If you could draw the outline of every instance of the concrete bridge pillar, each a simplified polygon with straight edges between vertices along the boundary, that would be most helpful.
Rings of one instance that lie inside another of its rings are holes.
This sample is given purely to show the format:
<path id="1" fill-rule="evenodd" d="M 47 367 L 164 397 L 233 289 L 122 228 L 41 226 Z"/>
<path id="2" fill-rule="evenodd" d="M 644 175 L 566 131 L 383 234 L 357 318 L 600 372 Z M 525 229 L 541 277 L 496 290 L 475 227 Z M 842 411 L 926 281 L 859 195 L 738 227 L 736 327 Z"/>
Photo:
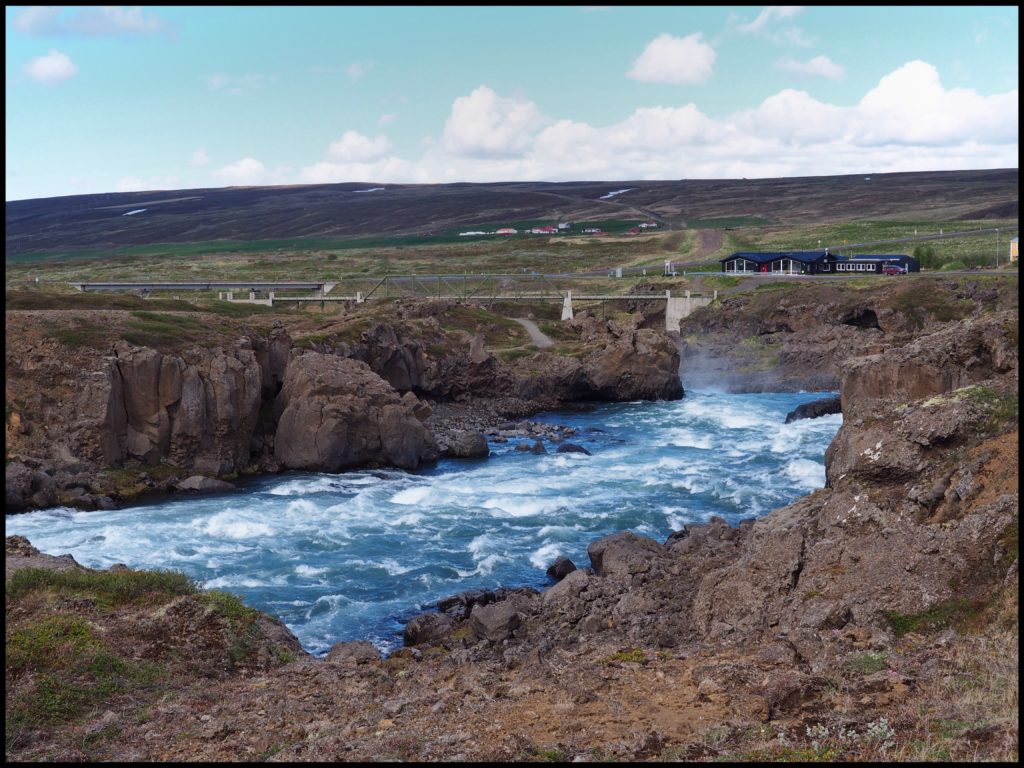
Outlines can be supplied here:
<path id="1" fill-rule="evenodd" d="M 563 307 L 561 316 L 561 320 L 571 320 L 574 316 L 571 295 L 571 291 L 567 291 L 563 301 Z"/>

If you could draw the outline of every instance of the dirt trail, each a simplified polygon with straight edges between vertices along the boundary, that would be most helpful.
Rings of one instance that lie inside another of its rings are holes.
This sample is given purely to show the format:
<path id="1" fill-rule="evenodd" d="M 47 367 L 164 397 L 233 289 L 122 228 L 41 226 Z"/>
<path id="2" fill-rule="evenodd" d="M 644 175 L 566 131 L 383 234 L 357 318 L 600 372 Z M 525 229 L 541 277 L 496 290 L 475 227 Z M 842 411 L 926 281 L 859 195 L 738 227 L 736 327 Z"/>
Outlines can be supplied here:
<path id="1" fill-rule="evenodd" d="M 536 323 L 531 320 L 519 318 L 512 318 L 516 322 L 522 325 L 527 331 L 533 344 L 539 348 L 545 348 L 553 346 L 554 342 L 540 330 Z"/>
<path id="2" fill-rule="evenodd" d="M 724 239 L 724 235 L 722 231 L 718 230 L 698 230 L 699 241 L 697 250 L 694 257 L 694 261 L 701 261 L 717 252 L 722 246 Z"/>

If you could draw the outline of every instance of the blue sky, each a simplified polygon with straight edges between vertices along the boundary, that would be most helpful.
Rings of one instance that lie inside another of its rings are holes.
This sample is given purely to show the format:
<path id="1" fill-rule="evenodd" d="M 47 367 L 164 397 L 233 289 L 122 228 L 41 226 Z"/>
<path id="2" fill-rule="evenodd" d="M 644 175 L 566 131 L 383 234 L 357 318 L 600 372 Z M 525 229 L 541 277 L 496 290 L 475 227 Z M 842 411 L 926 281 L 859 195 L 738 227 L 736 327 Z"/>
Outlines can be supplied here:
<path id="1" fill-rule="evenodd" d="M 1018 167 L 1018 6 L 808 7 L 792 6 L 680 7 L 181 7 L 76 7 L 10 6 L 6 13 L 6 200 L 102 192 L 325 182 L 418 183 L 768 177 Z"/>

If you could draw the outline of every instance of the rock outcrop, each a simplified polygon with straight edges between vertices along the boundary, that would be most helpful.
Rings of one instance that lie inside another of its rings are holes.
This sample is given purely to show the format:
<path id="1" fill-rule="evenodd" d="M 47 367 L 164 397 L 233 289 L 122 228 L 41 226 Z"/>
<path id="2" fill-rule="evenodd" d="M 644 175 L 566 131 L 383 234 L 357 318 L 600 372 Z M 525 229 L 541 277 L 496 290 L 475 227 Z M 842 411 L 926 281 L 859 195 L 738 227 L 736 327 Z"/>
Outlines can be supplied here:
<path id="1" fill-rule="evenodd" d="M 123 341 L 115 345 L 116 358 L 109 367 L 110 385 L 104 427 L 104 458 L 107 464 L 118 465 L 130 458 L 152 465 L 166 459 L 178 466 L 213 475 L 235 472 L 250 464 L 250 438 L 255 428 L 261 402 L 262 370 L 253 351 L 246 341 L 234 349 L 192 349 L 181 355 L 162 354 L 153 349 L 135 347 Z"/>
<path id="2" fill-rule="evenodd" d="M 383 465 L 413 470 L 424 463 L 436 460 L 440 454 L 436 441 L 416 416 L 412 407 L 386 382 L 374 373 L 367 364 L 354 360 L 313 352 L 295 354 L 289 364 L 277 407 L 281 410 L 275 440 L 275 458 L 286 468 L 333 472 L 357 466 Z"/>

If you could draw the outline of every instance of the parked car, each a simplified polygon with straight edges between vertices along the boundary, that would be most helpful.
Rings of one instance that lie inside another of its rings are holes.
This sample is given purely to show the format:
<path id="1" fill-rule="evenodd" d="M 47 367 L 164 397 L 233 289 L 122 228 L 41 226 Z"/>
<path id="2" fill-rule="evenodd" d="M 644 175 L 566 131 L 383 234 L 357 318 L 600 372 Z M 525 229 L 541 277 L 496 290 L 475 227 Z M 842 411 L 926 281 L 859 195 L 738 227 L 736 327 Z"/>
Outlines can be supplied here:
<path id="1" fill-rule="evenodd" d="M 891 264 L 885 264 L 882 269 L 882 273 L 886 275 L 901 275 L 906 273 L 907 271 L 905 268 L 899 265 Z"/>

